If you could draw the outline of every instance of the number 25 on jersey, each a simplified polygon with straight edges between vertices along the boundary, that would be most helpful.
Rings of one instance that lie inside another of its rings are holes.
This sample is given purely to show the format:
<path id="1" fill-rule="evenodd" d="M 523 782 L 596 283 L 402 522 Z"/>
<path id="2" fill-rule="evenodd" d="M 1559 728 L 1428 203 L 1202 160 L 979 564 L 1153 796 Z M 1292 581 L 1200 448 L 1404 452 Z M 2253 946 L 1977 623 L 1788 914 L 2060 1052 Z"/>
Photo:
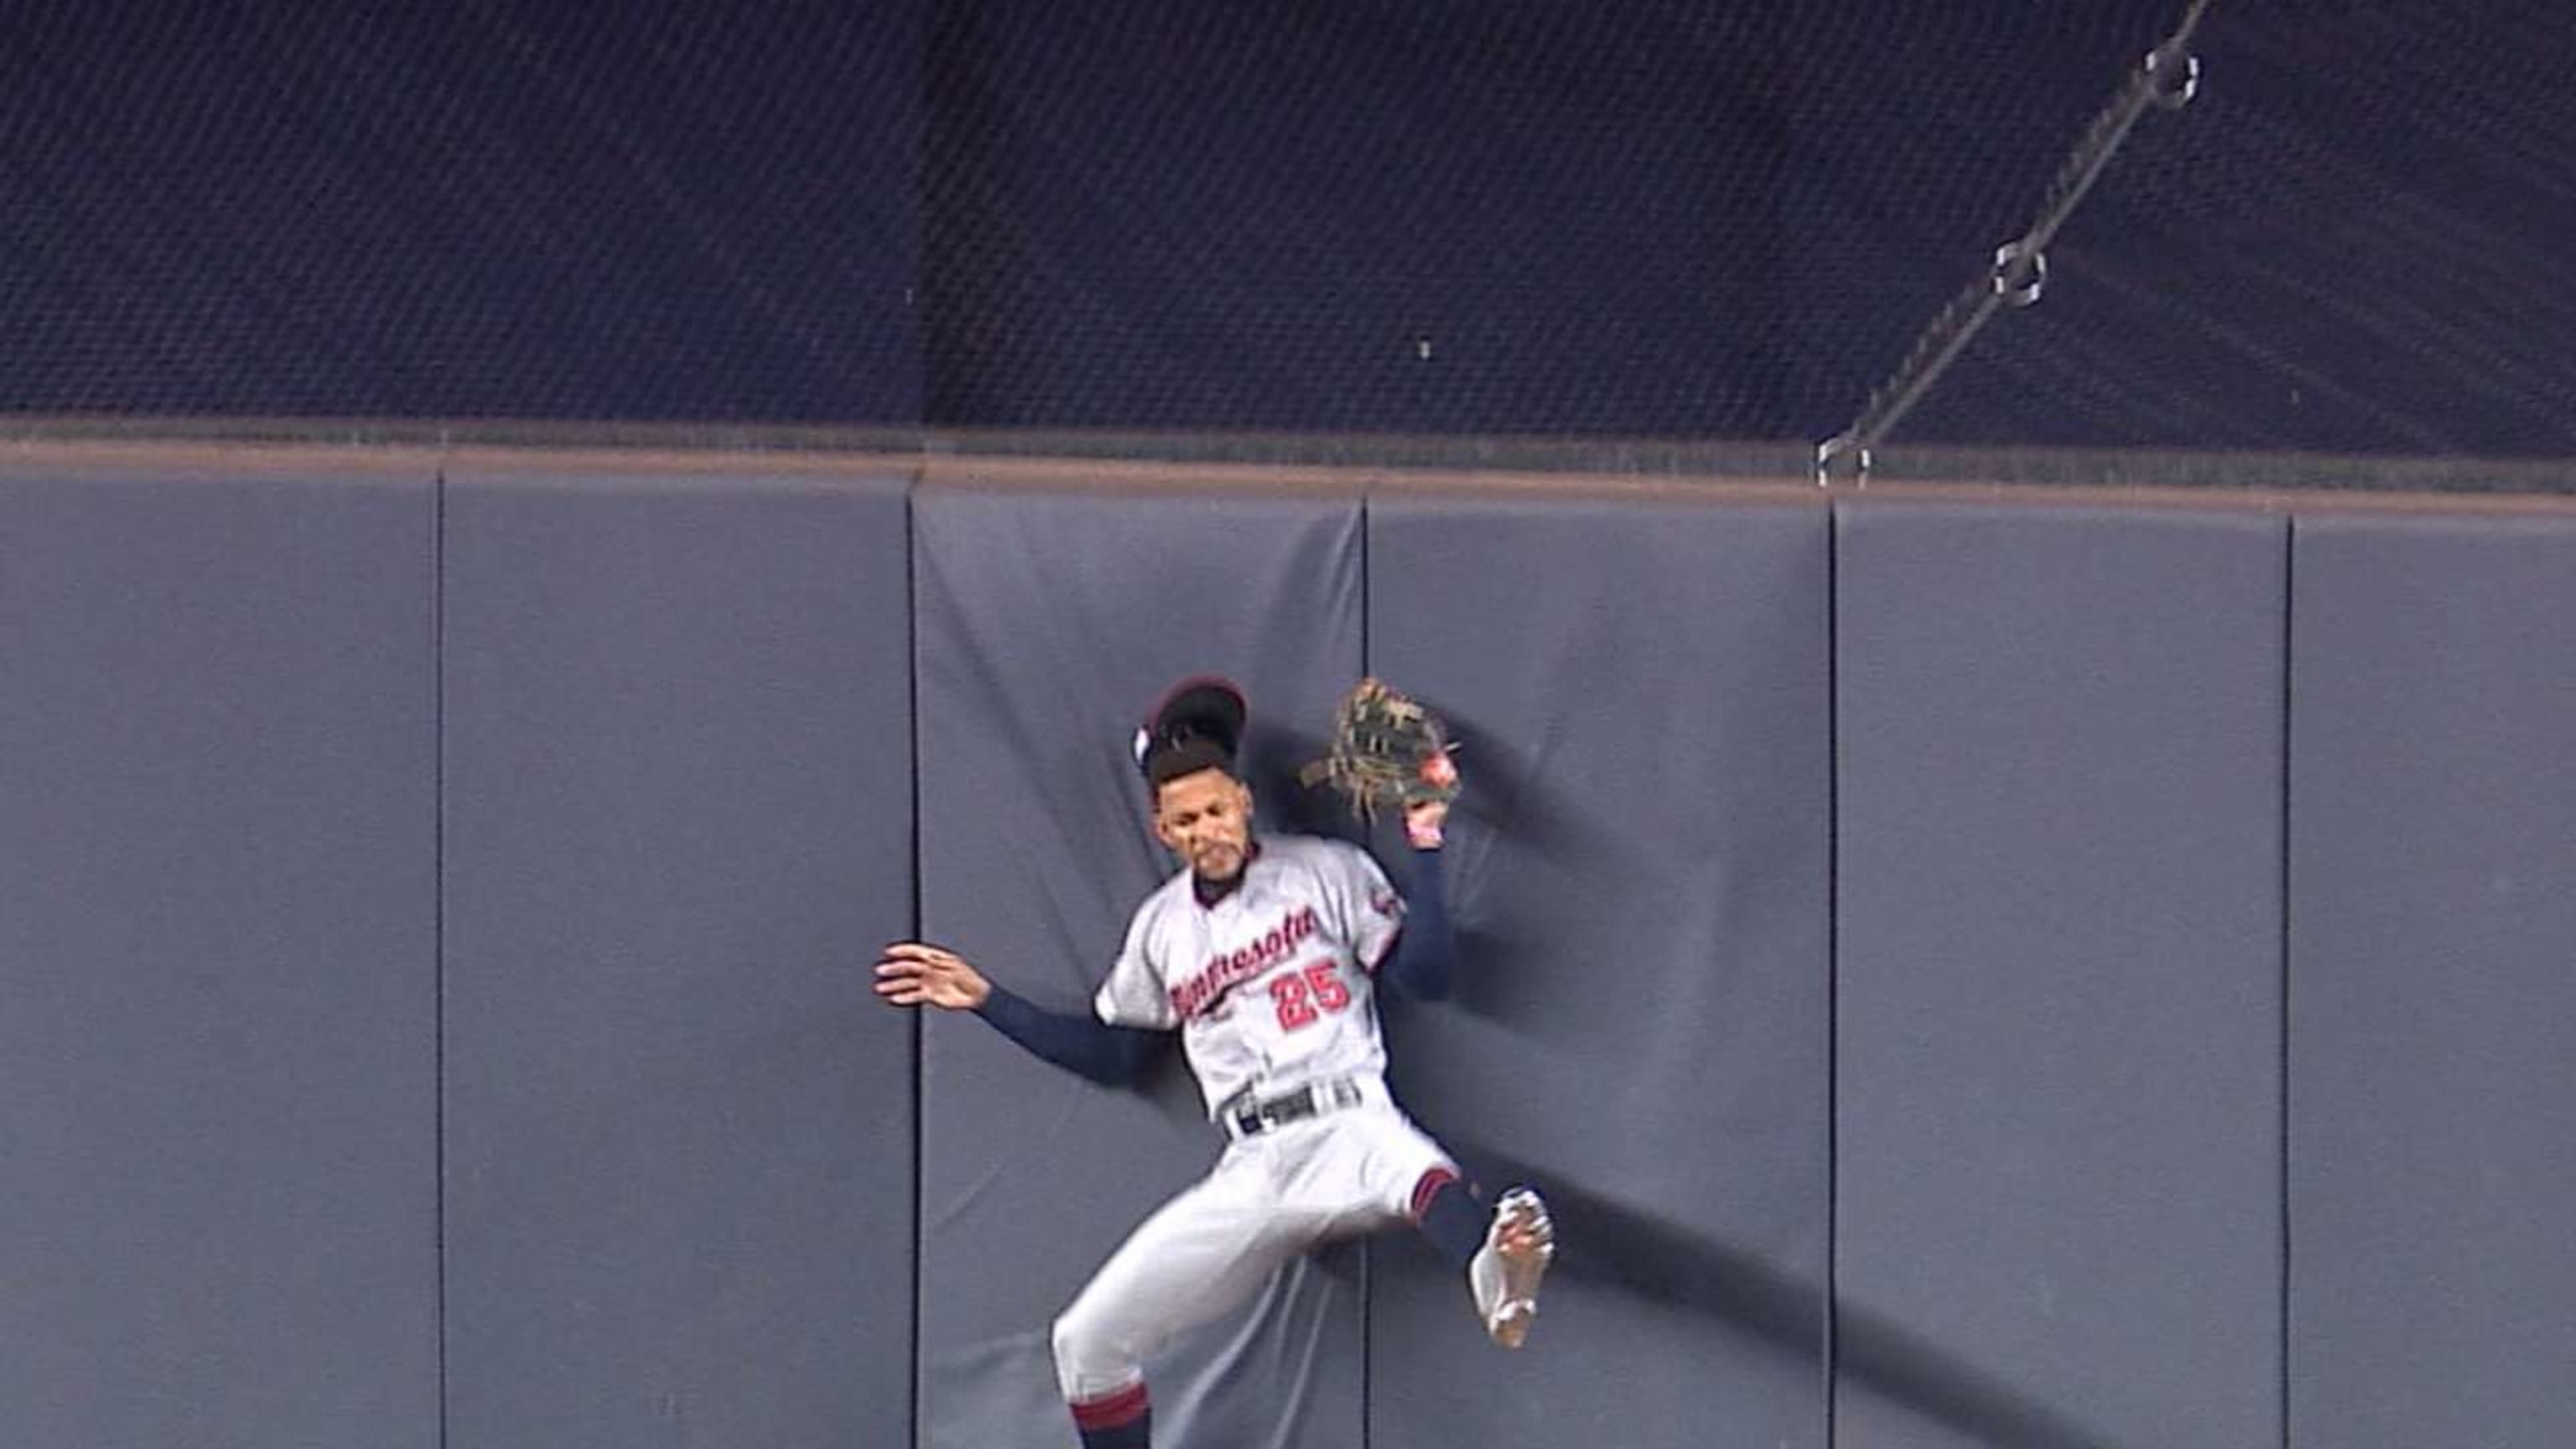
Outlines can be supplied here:
<path id="1" fill-rule="evenodd" d="M 1338 976 L 1337 963 L 1326 959 L 1273 977 L 1267 985 L 1275 1004 L 1280 1028 L 1293 1031 L 1313 1024 L 1324 1013 L 1339 1012 L 1351 1003 L 1350 992 Z"/>

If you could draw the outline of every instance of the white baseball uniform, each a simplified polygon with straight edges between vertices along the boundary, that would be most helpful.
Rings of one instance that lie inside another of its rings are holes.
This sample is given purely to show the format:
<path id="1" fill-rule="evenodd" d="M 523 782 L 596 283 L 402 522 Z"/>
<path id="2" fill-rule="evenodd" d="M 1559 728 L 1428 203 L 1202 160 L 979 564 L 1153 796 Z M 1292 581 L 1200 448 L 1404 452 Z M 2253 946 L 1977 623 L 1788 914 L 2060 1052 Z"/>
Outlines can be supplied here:
<path id="1" fill-rule="evenodd" d="M 1374 999 L 1374 975 L 1402 926 L 1404 905 L 1370 855 L 1347 842 L 1302 836 L 1265 836 L 1246 866 L 1239 886 L 1213 906 L 1201 905 L 1185 869 L 1143 902 L 1094 1005 L 1102 1020 L 1118 1026 L 1177 1030 L 1212 1117 L 1231 1141 L 1209 1175 L 1153 1213 L 1108 1260 L 1054 1326 L 1055 1357 L 1065 1396 L 1077 1404 L 1109 1398 L 1141 1383 L 1143 1361 L 1175 1333 L 1211 1320 L 1245 1301 L 1281 1263 L 1325 1241 L 1408 1221 L 1427 1173 L 1455 1173 L 1450 1158 L 1394 1105 L 1384 1084 L 1385 1052 Z M 1247 1130 L 1246 1111 L 1303 1094 L 1308 1114 Z"/>

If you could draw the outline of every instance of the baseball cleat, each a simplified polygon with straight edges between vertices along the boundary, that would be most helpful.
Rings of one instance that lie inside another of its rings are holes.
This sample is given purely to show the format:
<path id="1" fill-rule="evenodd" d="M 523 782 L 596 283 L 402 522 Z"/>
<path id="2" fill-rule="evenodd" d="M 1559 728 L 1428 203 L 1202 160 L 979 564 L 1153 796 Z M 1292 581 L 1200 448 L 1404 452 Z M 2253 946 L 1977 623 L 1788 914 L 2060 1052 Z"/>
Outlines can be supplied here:
<path id="1" fill-rule="evenodd" d="M 1521 1348 L 1536 1317 L 1538 1288 L 1555 1252 L 1553 1224 L 1544 1203 L 1535 1191 L 1521 1186 L 1508 1191 L 1498 1200 L 1485 1244 L 1470 1264 L 1470 1285 L 1488 1333 L 1498 1345 L 1508 1349 Z"/>

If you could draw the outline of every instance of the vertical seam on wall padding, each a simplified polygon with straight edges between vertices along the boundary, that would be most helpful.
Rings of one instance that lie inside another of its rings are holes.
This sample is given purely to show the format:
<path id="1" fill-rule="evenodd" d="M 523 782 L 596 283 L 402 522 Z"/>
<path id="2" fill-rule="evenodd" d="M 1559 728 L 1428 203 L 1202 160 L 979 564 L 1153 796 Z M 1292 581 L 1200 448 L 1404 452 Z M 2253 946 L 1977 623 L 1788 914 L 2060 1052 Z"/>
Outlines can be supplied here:
<path id="1" fill-rule="evenodd" d="M 430 556 L 432 622 L 433 750 L 433 1206 L 435 1357 L 437 1405 L 437 1443 L 445 1449 L 449 1433 L 448 1337 L 446 1220 L 445 955 L 446 866 L 445 851 L 447 729 L 445 711 L 447 694 L 445 582 L 446 482 L 442 466 L 433 479 Z"/>
<path id="2" fill-rule="evenodd" d="M 923 1266 L 927 1248 L 924 1234 L 926 1190 L 924 1112 L 926 1092 L 925 1012 L 907 1012 L 911 1082 L 912 1223 L 911 1228 L 911 1368 L 910 1441 L 917 1449 L 923 1441 Z M 921 732 L 920 600 L 918 574 L 919 539 L 916 512 L 919 475 L 905 493 L 906 597 L 910 801 L 909 848 L 911 865 L 909 934 L 918 939 L 924 935 L 921 782 L 923 771 Z"/>
<path id="3" fill-rule="evenodd" d="M 1822 1302 L 1822 1368 L 1825 1445 L 1830 1449 L 1836 1437 L 1836 1411 L 1839 1190 L 1839 878 L 1840 872 L 1839 753 L 1839 547 L 1842 510 L 1839 504 L 1827 508 L 1824 535 L 1824 574 L 1827 774 L 1826 785 L 1828 855 L 1826 877 L 1827 953 L 1825 1030 L 1827 1105 L 1825 1128 L 1827 1141 L 1826 1184 L 1827 1208 Z"/>
<path id="4" fill-rule="evenodd" d="M 1371 1449 L 1374 1418 L 1374 1390 L 1373 1379 L 1375 1292 L 1373 1246 L 1364 1240 L 1360 1246 L 1361 1322 L 1360 1397 L 1360 1449 Z M 1372 639 L 1370 545 L 1373 524 L 1370 492 L 1363 488 L 1358 504 L 1358 600 L 1361 673 L 1371 673 L 1371 643 Z"/>
<path id="5" fill-rule="evenodd" d="M 2284 520 L 2281 717 L 2280 850 L 2280 926 L 2278 1052 L 2279 1342 L 2279 1395 L 2280 1437 L 2285 1449 L 2291 1441 L 2291 1270 L 2292 1238 L 2290 1157 L 2292 880 L 2293 840 L 2291 829 L 2293 761 L 2296 516 Z"/>

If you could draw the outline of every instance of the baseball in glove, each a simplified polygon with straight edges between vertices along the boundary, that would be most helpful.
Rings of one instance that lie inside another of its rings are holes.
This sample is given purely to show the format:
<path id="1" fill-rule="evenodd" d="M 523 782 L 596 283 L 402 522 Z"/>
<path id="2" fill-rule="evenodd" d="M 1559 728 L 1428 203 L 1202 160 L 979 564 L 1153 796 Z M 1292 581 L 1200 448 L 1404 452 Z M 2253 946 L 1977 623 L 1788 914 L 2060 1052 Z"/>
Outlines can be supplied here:
<path id="1" fill-rule="evenodd" d="M 1408 812 L 1424 804 L 1446 805 L 1458 795 L 1460 780 L 1443 723 L 1416 700 L 1373 677 L 1362 679 L 1345 698 L 1337 713 L 1327 754 L 1300 772 L 1307 785 L 1328 784 L 1347 797 L 1359 818 L 1373 821 L 1380 811 L 1392 808 Z"/>

